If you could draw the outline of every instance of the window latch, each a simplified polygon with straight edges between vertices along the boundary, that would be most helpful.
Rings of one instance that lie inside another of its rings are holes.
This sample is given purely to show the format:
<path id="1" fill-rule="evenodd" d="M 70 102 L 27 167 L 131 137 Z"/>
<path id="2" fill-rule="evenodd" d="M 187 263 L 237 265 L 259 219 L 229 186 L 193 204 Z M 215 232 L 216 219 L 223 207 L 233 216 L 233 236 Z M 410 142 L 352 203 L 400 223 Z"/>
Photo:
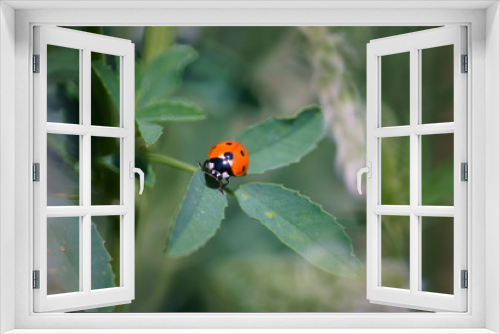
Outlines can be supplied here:
<path id="1" fill-rule="evenodd" d="M 357 188 L 360 195 L 362 194 L 361 185 L 362 174 L 367 173 L 367 178 L 371 178 L 372 175 L 371 170 L 371 162 L 368 162 L 367 165 L 369 166 L 361 168 L 357 173 Z"/>
<path id="2" fill-rule="evenodd" d="M 134 175 L 135 173 L 139 174 L 140 189 L 139 194 L 141 195 L 144 189 L 144 172 L 139 168 L 135 168 L 133 162 L 130 162 L 129 164 L 130 176 L 131 179 L 134 179 Z"/>

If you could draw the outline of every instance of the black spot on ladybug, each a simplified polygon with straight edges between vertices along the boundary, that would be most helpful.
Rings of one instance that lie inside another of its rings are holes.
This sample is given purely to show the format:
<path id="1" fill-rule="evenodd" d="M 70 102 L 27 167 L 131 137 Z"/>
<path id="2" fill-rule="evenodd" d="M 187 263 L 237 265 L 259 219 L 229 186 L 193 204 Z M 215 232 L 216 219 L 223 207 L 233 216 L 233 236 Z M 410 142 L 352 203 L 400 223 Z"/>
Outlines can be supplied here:
<path id="1" fill-rule="evenodd" d="M 246 167 L 244 165 L 242 168 L 243 173 L 246 169 Z"/>
<path id="2" fill-rule="evenodd" d="M 244 152 L 241 150 L 240 152 L 242 156 L 245 156 Z"/>
<path id="3" fill-rule="evenodd" d="M 225 155 L 223 156 L 227 159 L 225 160 L 232 160 L 233 158 L 233 154 L 231 152 L 227 152 L 223 154 Z"/>
<path id="4" fill-rule="evenodd" d="M 233 145 L 231 144 L 233 143 L 229 142 L 224 143 L 227 145 Z"/>

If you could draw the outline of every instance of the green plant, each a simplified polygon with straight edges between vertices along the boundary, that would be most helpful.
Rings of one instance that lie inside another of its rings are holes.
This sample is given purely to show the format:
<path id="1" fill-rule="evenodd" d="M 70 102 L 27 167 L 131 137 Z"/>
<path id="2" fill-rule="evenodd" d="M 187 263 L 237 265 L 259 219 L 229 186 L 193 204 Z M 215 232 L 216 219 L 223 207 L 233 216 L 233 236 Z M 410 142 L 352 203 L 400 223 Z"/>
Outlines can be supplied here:
<path id="1" fill-rule="evenodd" d="M 298 192 L 273 183 L 250 182 L 239 186 L 236 190 L 226 189 L 227 194 L 234 195 L 243 211 L 250 217 L 257 220 L 273 232 L 280 241 L 302 256 L 313 265 L 331 274 L 347 276 L 357 275 L 361 265 L 353 253 L 351 240 L 343 228 L 333 216 L 322 209 L 319 205 Z M 286 118 L 272 118 L 245 130 L 235 138 L 246 146 L 251 159 L 248 174 L 258 174 L 298 162 L 308 153 L 315 148 L 316 144 L 324 137 L 324 123 L 320 107 L 313 106 L 304 109 L 295 116 Z M 219 228 L 224 217 L 224 211 L 228 203 L 226 194 L 221 194 L 214 188 L 208 187 L 204 174 L 201 170 L 195 170 L 184 199 L 179 208 L 174 220 L 167 244 L 166 253 L 175 257 L 186 256 L 196 251 L 212 238 Z"/>
<path id="2" fill-rule="evenodd" d="M 136 115 L 136 165 L 146 171 L 146 186 L 153 187 L 156 182 L 153 164 L 158 163 L 192 173 L 185 198 L 180 202 L 168 237 L 166 251 L 172 257 L 186 256 L 201 248 L 216 234 L 221 225 L 228 202 L 228 195 L 233 197 L 246 215 L 257 220 L 274 234 L 279 241 L 302 256 L 312 264 L 330 274 L 349 276 L 358 274 L 361 264 L 354 254 L 351 239 L 333 216 L 307 197 L 294 190 L 272 183 L 248 182 L 222 195 L 215 189 L 208 187 L 203 173 L 195 166 L 163 154 L 156 150 L 156 144 L 172 122 L 204 120 L 206 116 L 203 110 L 192 101 L 178 95 L 185 68 L 197 58 L 197 53 L 191 46 L 177 45 L 160 45 L 151 42 L 136 64 Z M 325 136 L 324 115 L 320 108 L 313 106 L 304 109 L 296 115 L 288 118 L 273 118 L 246 129 L 234 138 L 246 145 L 251 157 L 249 174 L 259 174 L 300 162 Z M 92 60 L 92 94 L 96 93 L 96 104 L 92 106 L 93 117 L 114 117 L 110 110 L 119 110 L 119 72 L 104 56 Z M 100 269 L 92 272 L 92 281 L 98 282 L 94 275 L 100 274 L 110 287 L 117 280 L 114 273 L 118 273 L 117 262 L 112 260 L 119 251 L 119 242 L 112 237 L 106 238 L 92 223 L 92 233 L 97 246 L 92 250 Z M 93 148 L 93 169 L 105 189 L 114 189 L 120 174 L 116 144 L 109 141 Z M 61 243 L 74 236 L 61 235 L 55 236 L 52 250 L 61 250 Z M 99 195 L 107 203 L 116 200 L 116 191 Z M 78 156 L 64 160 L 78 168 Z M 164 33 L 163 28 L 146 30 L 152 34 Z M 140 206 L 136 213 L 140 217 L 143 211 Z M 102 308 L 97 311 L 109 311 L 114 308 Z M 63 257 L 63 261 L 73 261 Z"/>
<path id="3" fill-rule="evenodd" d="M 195 57 L 193 48 L 174 46 L 159 55 L 143 68 L 137 67 L 138 79 L 136 86 L 136 122 L 145 147 L 140 147 L 138 154 L 140 165 L 146 165 L 148 174 L 152 174 L 151 162 L 158 162 L 193 173 L 186 195 L 176 214 L 167 243 L 166 253 L 175 257 L 189 255 L 201 247 L 216 234 L 224 217 L 224 211 L 228 203 L 226 196 L 218 193 L 216 189 L 208 187 L 203 173 L 195 167 L 169 156 L 148 152 L 147 148 L 156 142 L 163 132 L 162 122 L 197 120 L 204 119 L 204 113 L 191 102 L 178 100 L 170 97 L 179 85 L 181 71 Z M 307 197 L 295 191 L 273 183 L 247 183 L 235 190 L 227 189 L 226 193 L 235 196 L 244 212 L 250 217 L 259 221 L 276 235 L 279 240 L 317 267 L 332 274 L 348 276 L 357 275 L 361 266 L 360 262 L 353 253 L 351 240 L 343 228 L 333 216 Z M 235 138 L 246 146 L 251 158 L 248 174 L 259 174 L 298 162 L 313 149 L 325 134 L 324 116 L 320 108 L 313 106 L 304 109 L 295 116 L 284 118 L 272 118 L 247 129 Z M 111 69 L 100 66 L 93 66 L 101 78 L 111 77 Z M 110 86 L 113 80 L 101 80 L 112 96 L 117 87 Z"/>
<path id="4" fill-rule="evenodd" d="M 181 83 L 181 77 L 186 66 L 197 58 L 197 52 L 189 46 L 179 45 L 165 46 L 161 44 L 161 48 L 150 47 L 150 57 L 145 57 L 136 63 L 136 100 L 135 113 L 136 133 L 136 164 L 146 171 L 146 185 L 152 187 L 155 183 L 155 176 L 151 163 L 155 158 L 149 158 L 153 145 L 163 133 L 163 122 L 171 122 L 200 120 L 206 118 L 203 110 L 190 100 L 175 95 Z M 49 291 L 56 293 L 77 291 L 79 284 L 79 238 L 78 221 L 74 224 L 74 218 L 58 218 L 50 220 L 47 226 L 48 269 Z M 120 91 L 119 70 L 113 60 L 100 54 L 92 54 L 92 118 L 94 123 L 103 125 L 116 124 L 120 105 Z M 108 223 L 100 224 L 102 231 L 93 218 L 92 225 L 92 271 L 91 275 L 92 289 L 96 289 L 117 286 L 119 281 L 120 263 L 114 259 L 118 258 L 120 251 L 119 224 Z M 92 145 L 92 184 L 99 188 L 92 195 L 93 204 L 110 204 L 119 199 L 119 183 L 120 175 L 119 160 L 119 142 L 98 138 Z M 78 67 L 64 67 L 68 63 L 78 62 L 64 49 L 51 49 L 51 87 L 59 103 L 48 112 L 57 113 L 61 110 L 67 110 L 58 117 L 70 117 L 79 98 L 78 90 L 73 87 L 78 80 Z M 79 153 L 75 146 L 74 140 L 63 138 L 54 138 L 52 134 L 48 139 L 48 157 L 53 166 L 61 169 L 61 173 L 79 174 Z M 78 178 L 64 178 L 67 193 L 59 193 L 54 196 L 49 195 L 49 205 L 78 205 Z M 172 158 L 160 155 L 155 157 L 177 167 L 186 165 Z M 87 310 L 93 312 L 109 312 L 115 307 L 105 307 L 97 309 Z M 75 122 L 75 120 L 61 118 L 60 122 Z"/>

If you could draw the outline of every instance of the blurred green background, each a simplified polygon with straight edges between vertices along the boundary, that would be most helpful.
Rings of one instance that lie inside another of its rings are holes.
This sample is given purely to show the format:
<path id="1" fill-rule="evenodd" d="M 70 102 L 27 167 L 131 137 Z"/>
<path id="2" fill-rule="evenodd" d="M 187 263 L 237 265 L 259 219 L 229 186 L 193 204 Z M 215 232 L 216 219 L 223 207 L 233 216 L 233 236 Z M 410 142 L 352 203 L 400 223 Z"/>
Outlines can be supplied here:
<path id="1" fill-rule="evenodd" d="M 206 113 L 206 119 L 192 122 L 161 122 L 162 134 L 156 142 L 146 145 L 137 128 L 136 164 L 147 172 L 147 186 L 142 196 L 136 196 L 136 239 L 135 300 L 130 304 L 93 311 L 140 312 L 397 312 L 409 310 L 372 304 L 366 298 L 366 277 L 346 278 L 330 275 L 313 266 L 280 242 L 261 224 L 248 218 L 239 208 L 231 196 L 224 220 L 216 236 L 198 251 L 189 256 L 177 259 L 168 258 L 164 251 L 172 219 L 184 195 L 191 175 L 185 171 L 148 159 L 148 153 L 167 155 L 193 165 L 205 159 L 208 150 L 215 142 L 233 138 L 246 127 L 274 116 L 292 115 L 305 106 L 318 103 L 323 109 L 329 132 L 317 148 L 299 163 L 260 175 L 254 175 L 232 180 L 230 188 L 236 188 L 239 183 L 255 180 L 280 183 L 309 197 L 338 219 L 353 240 L 355 255 L 366 265 L 366 201 L 356 190 L 356 171 L 365 165 L 366 44 L 371 40 L 421 30 L 429 27 L 67 27 L 132 40 L 136 49 L 136 81 L 149 79 L 143 70 L 165 51 L 180 45 L 191 46 L 194 56 L 172 73 L 157 73 L 178 80 L 166 94 L 171 98 L 188 101 Z M 450 47 L 422 51 L 422 123 L 453 121 L 453 76 Z M 422 137 L 422 202 L 427 205 L 453 205 L 453 135 L 438 135 Z M 423 222 L 423 284 L 426 291 L 452 293 L 453 225 L 445 218 L 425 218 Z M 49 66 L 48 99 L 48 121 L 78 123 L 78 53 L 52 47 L 48 51 L 53 67 Z M 409 284 L 409 217 L 382 216 L 382 283 L 386 286 L 407 288 Z M 409 56 L 401 54 L 382 57 L 382 126 L 409 124 Z M 382 141 L 382 204 L 409 204 L 409 142 L 407 138 L 389 138 Z M 92 204 L 116 204 L 119 200 L 119 171 L 116 154 L 120 143 L 115 140 L 105 139 L 92 141 Z M 50 169 L 57 172 L 49 186 L 49 194 L 78 204 L 78 141 L 52 138 L 48 150 Z M 117 125 L 119 117 L 103 77 L 92 71 L 92 119 L 94 125 Z M 119 217 L 98 218 L 95 225 L 111 258 L 112 275 L 103 287 L 116 285 L 119 280 Z M 104 66 L 116 74 L 119 67 L 116 57 L 92 54 L 93 66 Z"/>

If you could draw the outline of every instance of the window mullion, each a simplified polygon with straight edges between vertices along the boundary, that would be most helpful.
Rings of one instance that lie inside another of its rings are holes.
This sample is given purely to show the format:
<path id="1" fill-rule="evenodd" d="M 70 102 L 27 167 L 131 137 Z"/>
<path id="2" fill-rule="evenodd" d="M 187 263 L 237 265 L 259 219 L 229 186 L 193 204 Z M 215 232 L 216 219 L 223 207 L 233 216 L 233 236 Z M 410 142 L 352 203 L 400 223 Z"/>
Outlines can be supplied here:
<path id="1" fill-rule="evenodd" d="M 420 284 L 420 272 L 419 267 L 420 259 L 419 222 L 420 218 L 415 214 L 414 210 L 419 204 L 420 182 L 419 137 L 412 129 L 419 124 L 419 103 L 420 99 L 419 92 L 419 79 L 420 75 L 419 66 L 419 51 L 413 48 L 410 52 L 410 126 L 412 130 L 410 134 L 410 207 L 412 212 L 410 214 L 410 291 L 413 293 L 417 292 Z"/>
<path id="2" fill-rule="evenodd" d="M 90 212 L 86 212 L 82 220 L 82 230 L 80 242 L 81 271 L 80 272 L 84 292 L 90 293 L 91 287 L 91 217 Z M 81 74 L 82 86 L 81 94 L 82 108 L 81 113 L 82 121 L 82 125 L 87 128 L 91 125 L 91 51 L 87 48 L 82 51 L 82 61 Z M 91 204 L 91 137 L 90 132 L 86 132 L 81 138 L 82 144 L 81 155 L 81 179 L 82 203 L 85 208 L 90 208 Z"/>

